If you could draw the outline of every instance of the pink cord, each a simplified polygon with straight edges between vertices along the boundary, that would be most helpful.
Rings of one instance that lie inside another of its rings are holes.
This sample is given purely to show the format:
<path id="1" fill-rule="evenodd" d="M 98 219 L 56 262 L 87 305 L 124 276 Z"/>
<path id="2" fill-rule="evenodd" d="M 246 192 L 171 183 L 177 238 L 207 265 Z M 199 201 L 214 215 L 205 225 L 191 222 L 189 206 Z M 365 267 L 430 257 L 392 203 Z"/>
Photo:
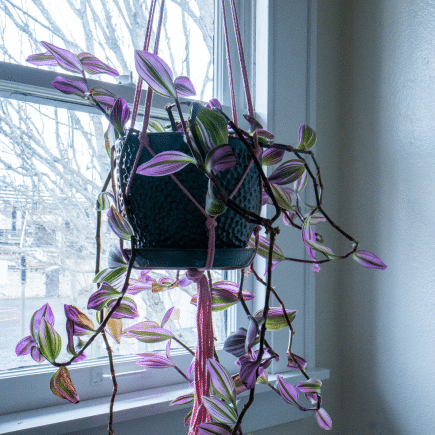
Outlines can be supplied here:
<path id="1" fill-rule="evenodd" d="M 207 278 L 202 270 L 194 269 L 189 269 L 186 274 L 188 278 L 197 283 L 198 294 L 197 307 L 197 332 L 198 336 L 195 356 L 194 377 L 194 405 L 190 422 L 189 435 L 198 435 L 198 428 L 201 423 L 207 422 L 211 422 L 211 418 L 202 402 L 202 396 L 208 396 L 210 387 L 210 376 L 207 369 L 207 360 L 213 357 L 214 342 L 213 338 L 212 317 L 212 303 L 211 290 Z"/>

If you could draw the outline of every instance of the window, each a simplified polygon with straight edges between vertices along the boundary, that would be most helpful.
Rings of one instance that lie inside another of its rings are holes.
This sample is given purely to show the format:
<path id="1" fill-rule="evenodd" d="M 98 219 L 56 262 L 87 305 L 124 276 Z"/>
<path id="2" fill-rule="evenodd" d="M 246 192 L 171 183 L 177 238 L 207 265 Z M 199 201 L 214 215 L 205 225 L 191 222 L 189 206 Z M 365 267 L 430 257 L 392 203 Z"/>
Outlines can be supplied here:
<path id="1" fill-rule="evenodd" d="M 252 73 L 250 77 L 258 119 L 281 140 L 291 144 L 295 142 L 299 125 L 304 122 L 315 124 L 315 0 L 288 3 L 258 0 L 254 2 L 240 2 L 238 10 L 245 43 L 245 54 Z M 0 64 L 0 97 L 9 105 L 16 101 L 24 101 L 18 115 L 43 105 L 53 111 L 52 116 L 81 120 L 84 112 L 98 116 L 81 101 L 62 95 L 50 88 L 49 84 L 59 73 L 18 65 L 24 61 L 11 50 L 2 49 L 4 62 Z M 284 288 L 292 283 L 284 298 L 287 308 L 298 309 L 294 352 L 306 356 L 314 370 L 314 281 L 308 270 L 298 265 L 289 265 L 277 270 L 274 285 Z M 13 374 L 0 374 L 0 395 L 17 392 L 6 400 L 0 399 L 0 414 L 8 414 L 28 409 L 60 405 L 59 400 L 47 388 L 54 368 L 37 365 Z M 101 35 L 89 51 L 106 60 L 99 47 L 106 44 L 103 37 L 118 33 L 117 27 L 125 24 L 126 17 L 133 17 L 135 24 L 141 31 L 131 33 L 132 46 L 142 48 L 145 22 L 141 16 L 133 14 L 127 9 L 129 1 L 114 2 L 112 10 L 104 9 L 107 2 L 90 2 L 79 24 L 67 20 L 73 34 L 65 39 L 78 40 L 76 34 L 85 41 L 91 40 L 90 35 Z M 175 384 L 181 381 L 178 374 L 167 369 L 163 375 L 151 371 L 139 370 L 129 356 L 117 359 L 117 371 L 120 387 L 120 394 Z M 112 388 L 106 361 L 97 359 L 81 363 L 76 369 L 71 369 L 72 377 L 82 400 L 109 396 Z M 2 5 L 1 26 L 4 41 L 10 40 L 9 31 L 14 26 L 32 32 L 38 29 L 45 32 L 51 24 L 61 28 L 56 14 L 48 23 L 44 10 L 27 14 L 22 2 L 14 9 L 10 0 L 0 0 Z M 225 103 L 229 103 L 228 92 L 225 88 L 225 60 L 221 35 L 212 28 L 215 35 L 212 51 L 205 43 L 209 53 L 213 53 L 214 83 L 209 80 L 212 75 L 209 58 L 205 55 L 203 97 L 215 96 Z M 0 211 L 0 225 L 4 222 L 15 223 L 14 233 L 0 230 L 0 241 L 17 236 L 27 218 L 17 209 L 12 219 L 12 210 L 3 216 Z M 134 88 L 128 85 L 103 85 L 132 103 Z M 31 37 L 28 42 L 22 35 L 19 40 L 25 55 L 38 51 L 37 41 L 48 37 Z M 83 429 L 83 434 L 90 432 L 85 428 L 106 425 L 105 417 L 96 424 L 93 415 L 83 417 L 83 426 L 77 423 L 77 430 Z M 0 432 L 12 432 L 14 417 L 0 417 Z M 12 279 L 15 266 L 21 270 L 21 261 L 13 265 L 0 263 L 0 273 L 7 269 L 8 279 Z M 8 319 L 5 323 L 19 322 L 16 311 L 10 309 L 4 315 L 0 308 L 0 319 Z M 151 116 L 162 117 L 163 98 L 156 97 Z M 113 65 L 129 76 L 131 60 L 125 59 Z M 299 242 L 296 234 L 289 235 L 287 246 L 280 244 L 283 249 L 290 249 Z M 243 428 L 249 431 L 266 427 L 268 422 L 263 419 L 254 419 L 256 426 Z M 190 56 L 180 60 L 182 69 L 176 72 L 188 73 L 188 61 L 194 57 L 191 50 Z M 87 179 L 96 183 L 97 177 L 93 164 L 85 172 Z M 82 132 L 73 133 L 89 143 L 100 137 L 95 130 L 92 137 L 86 137 Z M 191 357 L 179 352 L 180 367 L 188 367 Z M 287 335 L 274 334 L 272 345 L 282 342 L 285 347 Z M 119 57 L 119 47 L 113 46 L 107 57 L 111 61 Z M 285 358 L 273 366 L 273 373 L 285 371 Z M 47 283 L 58 280 L 56 269 L 45 272 L 49 277 Z M 124 407 L 117 415 L 118 420 L 128 419 L 130 414 Z M 58 2 L 44 2 L 47 9 L 55 14 Z M 41 207 L 37 201 L 30 208 L 36 220 Z M 56 31 L 51 42 L 60 44 L 63 33 Z M 256 299 L 261 300 L 262 289 L 258 286 L 252 307 L 255 311 Z M 178 20 L 188 22 L 189 13 L 181 14 L 178 9 Z M 287 421 L 288 407 L 282 413 L 282 421 L 275 420 L 273 424 Z M 172 0 L 175 5 L 185 4 L 194 5 L 193 1 Z M 33 235 L 44 231 L 44 225 L 37 223 Z M 103 26 L 111 24 L 113 33 L 103 33 Z M 115 40 L 122 41 L 123 53 L 128 45 L 120 35 Z M 238 108 L 243 109 L 243 95 L 240 91 Z M 68 244 L 81 242 L 73 238 L 65 241 L 65 250 Z M 63 225 L 70 231 L 74 223 L 64 221 Z M 68 6 L 73 12 L 75 0 L 68 0 Z M 241 77 L 236 77 L 236 86 L 241 90 Z M 168 428 L 164 427 L 155 435 L 168 433 Z M 0 197 L 7 199 L 11 193 L 5 191 Z M 13 287 L 21 289 L 20 277 Z M 147 416 L 147 412 L 138 412 L 135 417 Z M 238 58 L 235 50 L 232 54 L 233 63 Z M 173 427 L 180 427 L 181 421 L 176 420 Z M 317 377 L 328 376 L 323 372 L 317 372 Z M 288 104 L 295 98 L 301 104 Z M 26 268 L 30 269 L 30 260 L 26 259 Z M 166 411 L 150 410 L 149 414 Z M 228 322 L 235 322 L 234 317 L 229 317 Z M 226 365 L 231 368 L 231 357 Z M 101 400 L 107 408 L 107 399 Z M 30 425 L 28 431 L 23 433 L 33 433 Z M 191 36 L 195 33 L 192 23 Z M 82 212 L 87 220 L 85 207 Z M 228 329 L 234 331 L 234 323 Z M 168 20 L 166 28 L 172 27 Z M 37 415 L 46 415 L 48 410 Z M 24 419 L 31 414 L 22 414 Z M 300 255 L 306 255 L 302 248 Z M 26 279 L 31 277 L 28 270 Z M 50 431 L 41 429 L 43 434 Z M 30 390 L 35 394 L 26 394 Z"/>

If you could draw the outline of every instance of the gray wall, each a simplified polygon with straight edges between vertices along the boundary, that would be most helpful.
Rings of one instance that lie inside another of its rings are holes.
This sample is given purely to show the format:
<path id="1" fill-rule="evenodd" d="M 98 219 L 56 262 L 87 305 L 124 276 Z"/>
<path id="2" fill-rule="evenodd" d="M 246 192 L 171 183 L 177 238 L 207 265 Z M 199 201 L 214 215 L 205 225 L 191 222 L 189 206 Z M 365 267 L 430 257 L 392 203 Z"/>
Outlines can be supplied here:
<path id="1" fill-rule="evenodd" d="M 316 278 L 316 365 L 331 368 L 331 379 L 325 383 L 324 405 L 333 419 L 333 434 L 359 434 L 430 435 L 435 433 L 435 413 L 430 392 L 435 380 L 435 331 L 434 250 L 431 244 L 435 242 L 433 177 L 435 158 L 435 2 L 427 0 L 318 0 L 317 91 L 317 153 L 325 184 L 325 205 L 335 219 L 361 242 L 360 248 L 376 252 L 389 267 L 384 271 L 370 271 L 350 262 L 326 265 Z M 267 433 L 272 434 L 315 434 L 323 432 L 313 428 L 311 418 Z M 345 247 L 339 238 L 331 237 L 333 248 Z"/>

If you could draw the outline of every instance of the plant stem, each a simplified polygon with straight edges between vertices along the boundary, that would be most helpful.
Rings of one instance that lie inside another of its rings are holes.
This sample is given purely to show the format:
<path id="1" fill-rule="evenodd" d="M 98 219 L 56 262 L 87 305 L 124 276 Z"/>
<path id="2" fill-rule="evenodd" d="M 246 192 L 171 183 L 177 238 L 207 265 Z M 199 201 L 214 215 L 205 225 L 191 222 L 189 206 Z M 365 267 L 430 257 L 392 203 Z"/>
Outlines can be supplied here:
<path id="1" fill-rule="evenodd" d="M 115 435 L 115 432 L 113 428 L 113 411 L 115 399 L 118 390 L 118 386 L 116 378 L 114 365 L 113 358 L 113 352 L 110 346 L 108 341 L 107 336 L 104 330 L 102 330 L 102 336 L 104 340 L 109 359 L 111 377 L 113 385 L 113 389 L 110 404 L 109 417 L 109 421 L 108 425 L 109 435 Z"/>
<path id="2" fill-rule="evenodd" d="M 176 337 L 175 336 L 171 337 L 171 338 L 178 343 L 190 353 L 194 356 L 195 354 L 195 352 L 186 345 L 180 340 Z"/>
<path id="3" fill-rule="evenodd" d="M 255 390 L 255 386 L 254 388 L 250 390 L 250 395 L 248 400 L 245 404 L 241 412 L 233 429 L 231 433 L 231 435 L 236 435 L 241 426 L 241 424 L 245 414 L 249 408 L 252 404 L 254 400 Z"/>

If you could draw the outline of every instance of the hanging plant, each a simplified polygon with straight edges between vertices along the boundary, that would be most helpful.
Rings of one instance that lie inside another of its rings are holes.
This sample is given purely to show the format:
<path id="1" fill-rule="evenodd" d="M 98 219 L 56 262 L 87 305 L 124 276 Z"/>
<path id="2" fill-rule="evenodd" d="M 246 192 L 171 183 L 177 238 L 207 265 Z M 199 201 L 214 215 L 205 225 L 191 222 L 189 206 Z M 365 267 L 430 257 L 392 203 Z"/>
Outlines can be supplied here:
<path id="1" fill-rule="evenodd" d="M 273 136 L 254 117 L 247 80 L 245 86 L 249 114 L 245 116 L 250 126 L 249 132 L 239 128 L 233 107 L 233 121 L 224 112 L 215 98 L 205 105 L 191 102 L 189 119 L 184 119 L 180 98 L 195 95 L 194 86 L 186 76 L 175 77 L 164 60 L 158 57 L 158 37 L 153 53 L 148 51 L 148 43 L 135 53 L 136 68 L 140 77 L 133 113 L 123 99 L 100 87 L 89 89 L 86 74 L 104 73 L 116 76 L 118 72 L 89 53 L 75 54 L 43 41 L 46 52 L 29 56 L 28 61 L 39 66 L 56 66 L 81 75 L 83 79 L 73 82 L 58 76 L 51 85 L 60 91 L 84 98 L 104 114 L 110 124 L 105 136 L 106 149 L 111 160 L 111 170 L 97 200 L 97 241 L 100 235 L 101 213 L 106 210 L 109 225 L 120 240 L 120 246 L 112 248 L 107 269 L 100 270 L 99 262 L 101 246 L 97 244 L 97 289 L 89 298 L 87 309 L 96 311 L 97 325 L 75 306 L 65 305 L 69 361 L 57 362 L 62 346 L 60 335 L 56 332 L 54 315 L 47 303 L 32 316 L 29 335 L 16 345 L 16 355 L 30 355 L 37 362 L 47 361 L 57 368 L 49 385 L 55 395 L 74 403 L 80 401 L 67 367 L 86 358 L 85 351 L 99 334 L 103 335 L 110 361 L 112 380 L 116 383 L 112 352 L 107 333 L 117 342 L 126 339 L 135 339 L 145 343 L 167 342 L 165 354 L 150 352 L 139 354 L 138 364 L 149 368 L 177 370 L 188 383 L 195 382 L 192 393 L 178 397 L 172 405 L 192 403 L 192 411 L 186 416 L 185 423 L 190 425 L 190 434 L 238 434 L 243 420 L 255 398 L 256 383 L 266 384 L 288 404 L 313 413 L 319 425 L 326 430 L 332 429 L 331 419 L 322 405 L 322 382 L 306 373 L 307 361 L 292 352 L 293 324 L 297 311 L 285 308 L 278 288 L 272 287 L 273 270 L 281 263 L 291 261 L 309 264 L 316 274 L 323 263 L 351 258 L 366 268 L 385 269 L 386 265 L 373 253 L 360 249 L 357 241 L 334 223 L 322 206 L 323 187 L 320 170 L 312 150 L 317 134 L 307 125 L 300 126 L 298 147 L 276 143 Z M 198 342 L 194 352 L 165 326 L 173 311 L 172 307 L 160 321 L 148 320 L 123 328 L 122 320 L 140 316 L 133 296 L 143 291 L 159 292 L 171 288 L 182 287 L 194 281 L 199 289 L 190 302 L 197 307 Z M 225 341 L 224 350 L 237 357 L 238 374 L 232 376 L 214 357 L 214 345 L 211 312 L 225 309 L 237 303 L 242 305 L 247 317 L 246 327 L 233 332 Z M 306 380 L 293 386 L 278 375 L 275 386 L 268 380 L 267 367 L 284 352 L 272 348 L 265 338 L 267 331 L 275 331 L 288 328 L 290 341 L 286 351 L 289 369 L 301 371 Z M 299 232 L 310 259 L 289 258 L 278 245 L 279 229 L 276 223 L 279 218 Z M 348 252 L 337 254 L 325 245 L 316 225 L 325 221 L 347 239 L 351 245 Z M 149 113 L 153 91 L 172 99 L 173 103 L 166 107 L 171 125 L 171 132 L 157 122 L 149 122 Z M 266 289 L 264 306 L 252 314 L 245 302 L 255 296 L 243 289 L 245 276 L 250 272 Z M 187 373 L 177 366 L 169 353 L 174 340 L 195 356 Z M 240 269 L 240 283 L 225 281 L 212 282 L 205 272 L 214 268 Z M 148 85 L 143 131 L 139 132 L 133 129 L 143 79 Z M 153 278 L 151 268 L 189 269 L 184 276 Z M 311 185 L 315 198 L 314 204 L 304 204 L 301 193 Z M 266 271 L 256 271 L 253 261 L 255 254 L 267 259 Z M 241 410 L 237 405 L 237 395 L 249 389 L 249 399 Z M 271 205 L 274 211 L 272 218 L 260 216 L 260 207 L 265 204 Z M 110 404 L 109 434 L 113 434 L 113 408 L 116 392 L 115 388 Z M 280 165 L 267 177 L 262 166 Z M 138 279 L 131 278 L 132 267 L 143 269 Z M 276 307 L 269 306 L 272 294 L 280 304 Z M 301 405 L 303 395 L 312 404 L 308 408 Z M 171 111 L 175 107 L 179 118 L 178 124 Z M 247 77 L 242 55 L 242 76 Z M 89 338 L 76 344 L 75 337 Z M 111 180 L 113 193 L 106 191 Z M 159 131 L 149 134 L 148 126 Z M 125 127 L 131 119 L 131 128 Z"/>

